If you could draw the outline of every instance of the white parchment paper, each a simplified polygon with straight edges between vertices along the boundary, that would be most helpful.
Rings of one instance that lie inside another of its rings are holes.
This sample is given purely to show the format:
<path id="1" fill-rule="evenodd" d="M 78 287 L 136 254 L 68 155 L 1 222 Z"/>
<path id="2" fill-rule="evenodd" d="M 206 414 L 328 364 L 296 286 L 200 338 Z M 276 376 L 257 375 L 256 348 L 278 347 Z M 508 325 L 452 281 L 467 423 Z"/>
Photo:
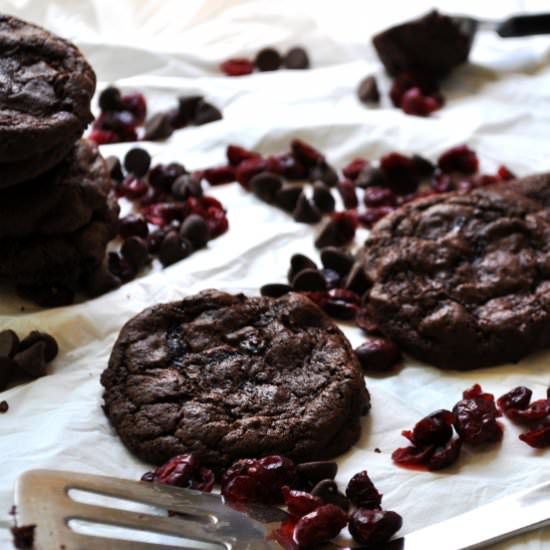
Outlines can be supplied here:
<path id="1" fill-rule="evenodd" d="M 478 151 L 484 172 L 493 172 L 501 162 L 520 175 L 550 169 L 548 142 L 550 123 L 550 37 L 503 40 L 486 32 L 477 37 L 469 65 L 458 70 L 443 88 L 449 104 L 429 120 L 403 115 L 384 99 L 380 108 L 366 109 L 354 97 L 358 82 L 367 74 L 376 74 L 384 91 L 390 86 L 369 43 L 370 35 L 401 19 L 417 15 L 431 7 L 430 2 L 354 2 L 195 0 L 116 0 L 2 0 L 0 10 L 32 20 L 78 43 L 98 73 L 99 89 L 110 83 L 147 94 L 151 113 L 175 103 L 177 96 L 199 92 L 223 110 L 223 121 L 178 131 L 165 143 L 145 144 L 156 162 L 179 161 L 191 169 L 223 163 L 226 144 L 236 143 L 268 153 L 284 151 L 293 137 L 300 137 L 319 147 L 338 168 L 356 156 L 374 159 L 389 151 L 416 152 L 434 158 L 449 146 L 466 142 Z M 106 365 L 112 344 L 124 322 L 147 306 L 213 287 L 256 295 L 262 283 L 284 281 L 290 255 L 300 251 L 318 259 L 313 243 L 316 228 L 294 223 L 289 216 L 258 201 L 234 183 L 210 191 L 228 207 L 229 232 L 208 244 L 208 248 L 165 270 L 152 272 L 101 298 L 63 308 L 40 311 L 5 291 L 0 292 L 0 328 L 12 328 L 23 334 L 35 328 L 50 331 L 59 341 L 61 351 L 48 376 L 1 393 L 11 408 L 0 419 L 0 548 L 9 548 L 10 509 L 16 476 L 30 468 L 57 468 L 138 478 L 148 467 L 129 454 L 116 437 L 103 414 L 99 376 Z M 366 379 L 374 403 L 357 446 L 340 459 L 339 480 L 344 484 L 354 472 L 366 468 L 384 496 L 383 505 L 402 514 L 404 534 L 548 479 L 549 453 L 531 449 L 517 439 L 519 429 L 507 422 L 502 444 L 480 451 L 464 450 L 458 465 L 440 473 L 421 473 L 398 468 L 391 463 L 391 451 L 406 442 L 399 434 L 431 410 L 451 407 L 474 381 L 497 396 L 520 384 L 532 387 L 536 399 L 544 396 L 549 382 L 550 353 L 538 353 L 517 364 L 465 373 L 443 372 L 409 359 L 398 375 Z M 268 44 L 283 50 L 300 43 L 311 53 L 313 68 L 308 71 L 282 71 L 231 79 L 221 76 L 216 66 L 230 56 L 250 56 Z M 441 11 L 499 18 L 517 11 L 548 9 L 546 2 L 511 0 L 483 3 L 467 0 L 439 3 Z M 550 531 L 538 531 L 497 547 L 534 550 L 550 547 Z M 342 326 L 354 346 L 364 339 L 357 328 Z M 104 154 L 124 154 L 130 144 L 103 146 Z"/>

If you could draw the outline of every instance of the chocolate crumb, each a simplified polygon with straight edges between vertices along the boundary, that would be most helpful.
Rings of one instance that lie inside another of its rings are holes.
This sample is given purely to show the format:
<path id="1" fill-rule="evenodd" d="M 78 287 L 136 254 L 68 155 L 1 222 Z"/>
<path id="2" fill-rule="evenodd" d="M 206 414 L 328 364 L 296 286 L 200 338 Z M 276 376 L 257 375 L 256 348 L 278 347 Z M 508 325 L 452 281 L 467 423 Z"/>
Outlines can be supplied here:
<path id="1" fill-rule="evenodd" d="M 9 403 L 8 405 L 7 401 L 4 400 L 0 402 L 0 413 L 5 413 L 7 412 L 9 408 Z"/>

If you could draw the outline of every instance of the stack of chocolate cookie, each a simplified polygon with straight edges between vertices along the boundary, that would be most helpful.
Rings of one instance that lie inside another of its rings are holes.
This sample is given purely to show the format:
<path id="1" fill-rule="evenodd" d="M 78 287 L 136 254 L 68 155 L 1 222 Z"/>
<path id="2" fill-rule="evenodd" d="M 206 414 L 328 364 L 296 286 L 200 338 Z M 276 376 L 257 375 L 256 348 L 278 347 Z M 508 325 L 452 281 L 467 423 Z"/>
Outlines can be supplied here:
<path id="1" fill-rule="evenodd" d="M 108 241 L 115 236 L 118 217 L 118 205 L 112 192 L 108 169 L 95 145 L 79 138 L 92 118 L 90 103 L 96 84 L 95 74 L 78 49 L 70 43 L 36 26 L 9 16 L 0 17 L 0 282 L 18 285 L 46 305 L 55 305 L 49 302 L 71 302 L 73 289 L 102 263 Z"/>

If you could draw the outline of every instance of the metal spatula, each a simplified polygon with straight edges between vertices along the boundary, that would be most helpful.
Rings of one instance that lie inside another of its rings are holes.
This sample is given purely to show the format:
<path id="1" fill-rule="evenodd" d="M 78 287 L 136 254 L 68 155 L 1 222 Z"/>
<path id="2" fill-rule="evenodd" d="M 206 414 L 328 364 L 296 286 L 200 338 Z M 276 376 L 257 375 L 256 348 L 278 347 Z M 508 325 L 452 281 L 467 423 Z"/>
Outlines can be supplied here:
<path id="1" fill-rule="evenodd" d="M 281 549 L 280 545 L 265 538 L 288 515 L 276 508 L 260 507 L 248 508 L 247 513 L 237 511 L 224 504 L 220 496 L 165 485 L 84 474 L 45 470 L 35 470 L 24 473 L 19 479 L 16 490 L 16 501 L 20 524 L 36 524 L 35 548 L 42 550 L 173 550 L 184 548 L 205 548 L 204 543 L 209 543 L 211 548 L 230 550 L 268 550 Z M 483 547 L 511 536 L 550 524 L 550 481 L 504 498 L 450 519 L 412 533 L 377 548 L 377 550 L 426 550 L 430 548 L 441 550 L 469 550 Z M 74 500 L 70 493 L 75 490 L 84 491 L 136 503 L 149 504 L 165 510 L 172 510 L 184 516 L 169 517 L 120 509 L 121 504 L 114 508 Z M 151 534 L 169 535 L 187 539 L 188 545 L 157 542 L 142 542 L 122 540 L 96 534 L 98 524 L 123 527 Z M 74 521 L 86 521 L 97 525 L 89 533 L 75 532 L 71 526 Z M 328 549 L 342 548 L 331 544 L 321 547 Z"/>

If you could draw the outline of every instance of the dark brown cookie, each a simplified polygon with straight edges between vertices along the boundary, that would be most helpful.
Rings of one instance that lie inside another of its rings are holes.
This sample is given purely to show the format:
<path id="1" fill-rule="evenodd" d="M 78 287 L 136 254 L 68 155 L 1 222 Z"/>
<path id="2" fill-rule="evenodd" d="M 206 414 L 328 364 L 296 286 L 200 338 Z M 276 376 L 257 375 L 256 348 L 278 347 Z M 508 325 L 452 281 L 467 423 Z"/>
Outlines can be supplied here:
<path id="1" fill-rule="evenodd" d="M 301 295 L 290 294 L 280 298 L 252 298 L 209 290 L 177 302 L 155 306 L 146 310 L 125 324 L 113 348 L 108 367 L 102 375 L 106 413 L 125 445 L 144 461 L 162 463 L 174 455 L 192 452 L 199 455 L 202 463 L 215 467 L 223 466 L 238 458 L 282 454 L 298 461 L 318 460 L 339 455 L 355 443 L 360 435 L 360 416 L 368 411 L 370 401 L 359 366 L 348 341 L 338 328 L 310 301 Z"/>
<path id="2" fill-rule="evenodd" d="M 387 216 L 376 225 L 365 244 L 361 257 L 367 277 L 373 285 L 369 293 L 368 306 L 383 333 L 413 356 L 443 368 L 468 369 L 519 360 L 530 353 L 550 346 L 550 174 L 544 174 L 478 189 L 468 194 L 452 193 L 437 195 L 413 202 Z"/>
<path id="3" fill-rule="evenodd" d="M 93 118 L 90 109 L 90 101 L 95 89 L 95 74 L 80 52 L 75 46 L 37 26 L 10 16 L 0 15 L 0 58 L 0 147 L 0 187 L 6 187 L 38 175 L 58 163 L 69 150 Z"/>
<path id="4" fill-rule="evenodd" d="M 0 238 L 55 235 L 71 233 L 89 223 L 95 215 L 105 218 L 109 209 L 107 198 L 111 188 L 111 183 L 108 169 L 95 144 L 86 140 L 80 140 L 66 158 L 56 167 L 34 179 L 16 186 L 0 190 Z"/>

